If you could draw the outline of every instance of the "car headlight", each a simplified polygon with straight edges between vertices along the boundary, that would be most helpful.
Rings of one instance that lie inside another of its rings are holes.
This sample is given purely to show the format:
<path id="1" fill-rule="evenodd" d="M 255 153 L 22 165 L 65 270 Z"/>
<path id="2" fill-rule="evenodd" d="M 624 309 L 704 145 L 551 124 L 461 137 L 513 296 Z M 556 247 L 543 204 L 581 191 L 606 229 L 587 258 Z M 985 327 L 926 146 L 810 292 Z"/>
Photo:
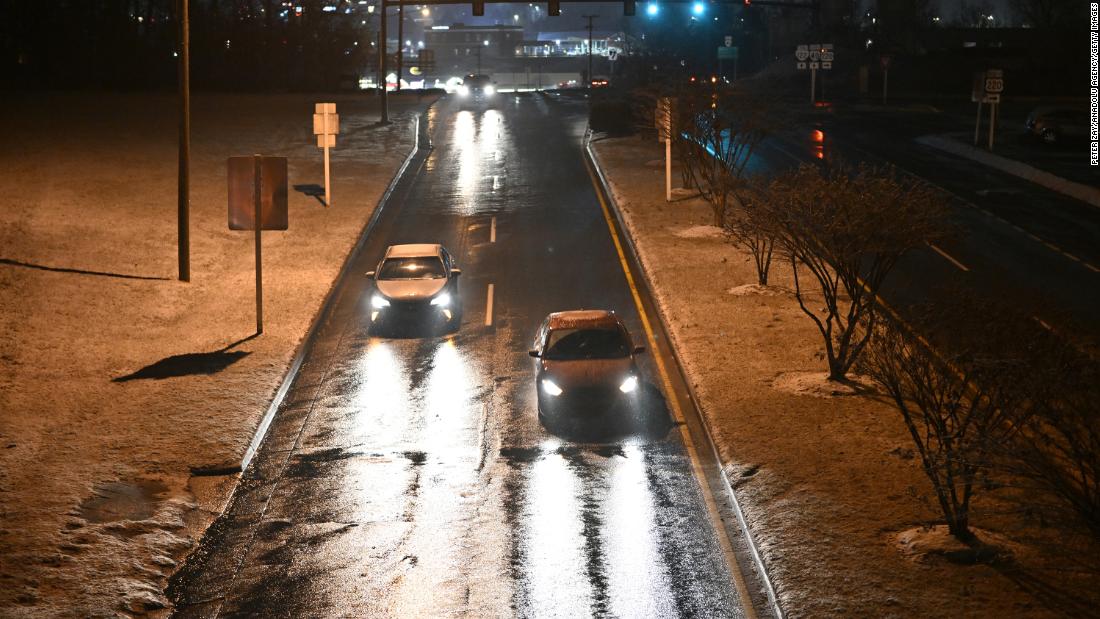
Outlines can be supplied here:
<path id="1" fill-rule="evenodd" d="M 490 85 L 486 85 L 483 91 L 486 96 L 491 96 L 495 93 L 495 89 L 494 86 Z"/>
<path id="2" fill-rule="evenodd" d="M 636 390 L 638 385 L 638 377 L 634 375 L 630 375 L 619 385 L 619 390 L 624 393 L 628 393 L 632 392 Z"/>
<path id="3" fill-rule="evenodd" d="M 469 89 L 466 85 L 461 85 L 457 87 L 457 91 L 460 96 L 467 96 L 469 93 Z"/>
<path id="4" fill-rule="evenodd" d="M 442 293 L 431 299 L 430 304 L 431 306 L 447 307 L 450 305 L 451 299 L 449 293 Z"/>
<path id="5" fill-rule="evenodd" d="M 541 384 L 544 391 L 549 395 L 554 396 L 558 396 L 562 394 L 563 390 L 557 385 L 549 379 L 542 379 Z"/>
<path id="6" fill-rule="evenodd" d="M 375 309 L 381 309 L 390 306 L 390 302 L 381 295 L 375 294 L 371 299 L 371 306 Z"/>

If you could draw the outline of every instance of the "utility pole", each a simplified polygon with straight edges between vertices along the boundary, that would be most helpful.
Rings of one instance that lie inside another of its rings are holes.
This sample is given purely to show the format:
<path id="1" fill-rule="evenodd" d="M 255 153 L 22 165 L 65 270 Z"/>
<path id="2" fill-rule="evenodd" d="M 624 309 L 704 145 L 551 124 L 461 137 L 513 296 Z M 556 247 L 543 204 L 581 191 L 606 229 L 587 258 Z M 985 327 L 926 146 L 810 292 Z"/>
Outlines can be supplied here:
<path id="1" fill-rule="evenodd" d="M 593 78 L 592 71 L 592 56 L 593 34 L 593 19 L 599 17 L 599 15 L 583 15 L 582 17 L 588 20 L 587 28 L 588 32 L 588 59 L 587 82 L 587 89 L 591 91 L 591 87 Z"/>
<path id="2" fill-rule="evenodd" d="M 396 85 L 395 90 L 400 93 L 401 87 L 401 80 L 403 72 L 403 57 L 404 45 L 403 32 L 404 10 L 404 3 L 400 3 L 398 13 L 398 52 L 396 62 Z"/>
<path id="3" fill-rule="evenodd" d="M 179 75 L 180 114 L 178 150 L 178 280 L 186 282 L 190 282 L 189 253 L 189 178 L 190 156 L 190 113 L 189 90 L 189 0 L 179 0 L 179 26 L 180 52 L 178 69 Z"/>
<path id="4" fill-rule="evenodd" d="M 380 0 L 379 4 L 380 12 L 379 46 L 378 81 L 380 88 L 380 97 L 381 111 L 380 124 L 389 124 L 388 111 L 387 80 L 386 74 L 387 64 L 387 21 L 386 0 Z"/>

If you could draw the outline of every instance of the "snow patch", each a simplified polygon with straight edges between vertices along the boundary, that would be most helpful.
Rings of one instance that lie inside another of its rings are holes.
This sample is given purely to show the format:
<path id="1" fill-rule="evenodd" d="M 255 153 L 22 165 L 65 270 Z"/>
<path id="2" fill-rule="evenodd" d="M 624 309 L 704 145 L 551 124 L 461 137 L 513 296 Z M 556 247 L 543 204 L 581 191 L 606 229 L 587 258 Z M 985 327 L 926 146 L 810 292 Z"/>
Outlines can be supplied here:
<path id="1" fill-rule="evenodd" d="M 850 374 L 848 382 L 840 382 L 829 380 L 827 372 L 787 372 L 776 375 L 771 382 L 772 387 L 777 390 L 796 395 L 805 395 L 823 398 L 858 395 L 866 393 L 871 387 L 873 383 L 869 378 Z"/>
<path id="2" fill-rule="evenodd" d="M 746 284 L 727 289 L 727 293 L 734 296 L 781 296 L 790 294 L 790 291 L 782 288 L 771 286 L 765 286 L 758 284 Z"/>
<path id="3" fill-rule="evenodd" d="M 947 525 L 940 524 L 932 526 L 921 526 L 907 529 L 893 535 L 893 542 L 901 555 L 918 562 L 924 562 L 939 557 L 953 563 L 964 564 L 989 563 L 1011 561 L 1020 547 L 1001 535 L 977 528 L 970 528 L 978 540 L 973 544 L 967 544 L 959 540 L 949 532 Z"/>
<path id="4" fill-rule="evenodd" d="M 696 225 L 672 231 L 674 235 L 681 238 L 725 238 L 725 231 L 720 227 L 709 225 Z"/>

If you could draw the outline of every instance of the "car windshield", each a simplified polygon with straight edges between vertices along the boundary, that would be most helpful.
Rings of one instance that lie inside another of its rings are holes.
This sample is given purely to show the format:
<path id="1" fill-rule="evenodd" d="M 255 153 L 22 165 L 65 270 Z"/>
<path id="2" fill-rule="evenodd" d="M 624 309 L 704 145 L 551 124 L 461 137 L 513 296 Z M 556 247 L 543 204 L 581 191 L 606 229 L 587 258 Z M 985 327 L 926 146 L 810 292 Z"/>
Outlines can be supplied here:
<path id="1" fill-rule="evenodd" d="M 574 329 L 564 328 L 551 331 L 542 357 L 551 360 L 569 360 L 622 358 L 630 355 L 630 350 L 626 337 L 618 328 L 586 328 Z"/>
<path id="2" fill-rule="evenodd" d="M 384 260 L 378 275 L 378 279 L 386 280 L 403 279 L 443 279 L 446 275 L 442 261 L 437 257 L 423 257 L 392 258 Z"/>

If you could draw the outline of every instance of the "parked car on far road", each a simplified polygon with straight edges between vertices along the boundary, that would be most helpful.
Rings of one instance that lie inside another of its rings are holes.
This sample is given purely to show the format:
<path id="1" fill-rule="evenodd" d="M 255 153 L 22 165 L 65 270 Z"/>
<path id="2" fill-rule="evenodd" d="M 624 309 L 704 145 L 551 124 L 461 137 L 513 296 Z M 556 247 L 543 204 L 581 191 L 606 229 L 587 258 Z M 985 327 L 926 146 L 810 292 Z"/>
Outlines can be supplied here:
<path id="1" fill-rule="evenodd" d="M 1088 116 L 1086 110 L 1068 106 L 1043 106 L 1035 109 L 1028 115 L 1025 126 L 1029 135 L 1039 139 L 1048 144 L 1054 144 L 1074 140 L 1084 140 L 1088 134 Z"/>

